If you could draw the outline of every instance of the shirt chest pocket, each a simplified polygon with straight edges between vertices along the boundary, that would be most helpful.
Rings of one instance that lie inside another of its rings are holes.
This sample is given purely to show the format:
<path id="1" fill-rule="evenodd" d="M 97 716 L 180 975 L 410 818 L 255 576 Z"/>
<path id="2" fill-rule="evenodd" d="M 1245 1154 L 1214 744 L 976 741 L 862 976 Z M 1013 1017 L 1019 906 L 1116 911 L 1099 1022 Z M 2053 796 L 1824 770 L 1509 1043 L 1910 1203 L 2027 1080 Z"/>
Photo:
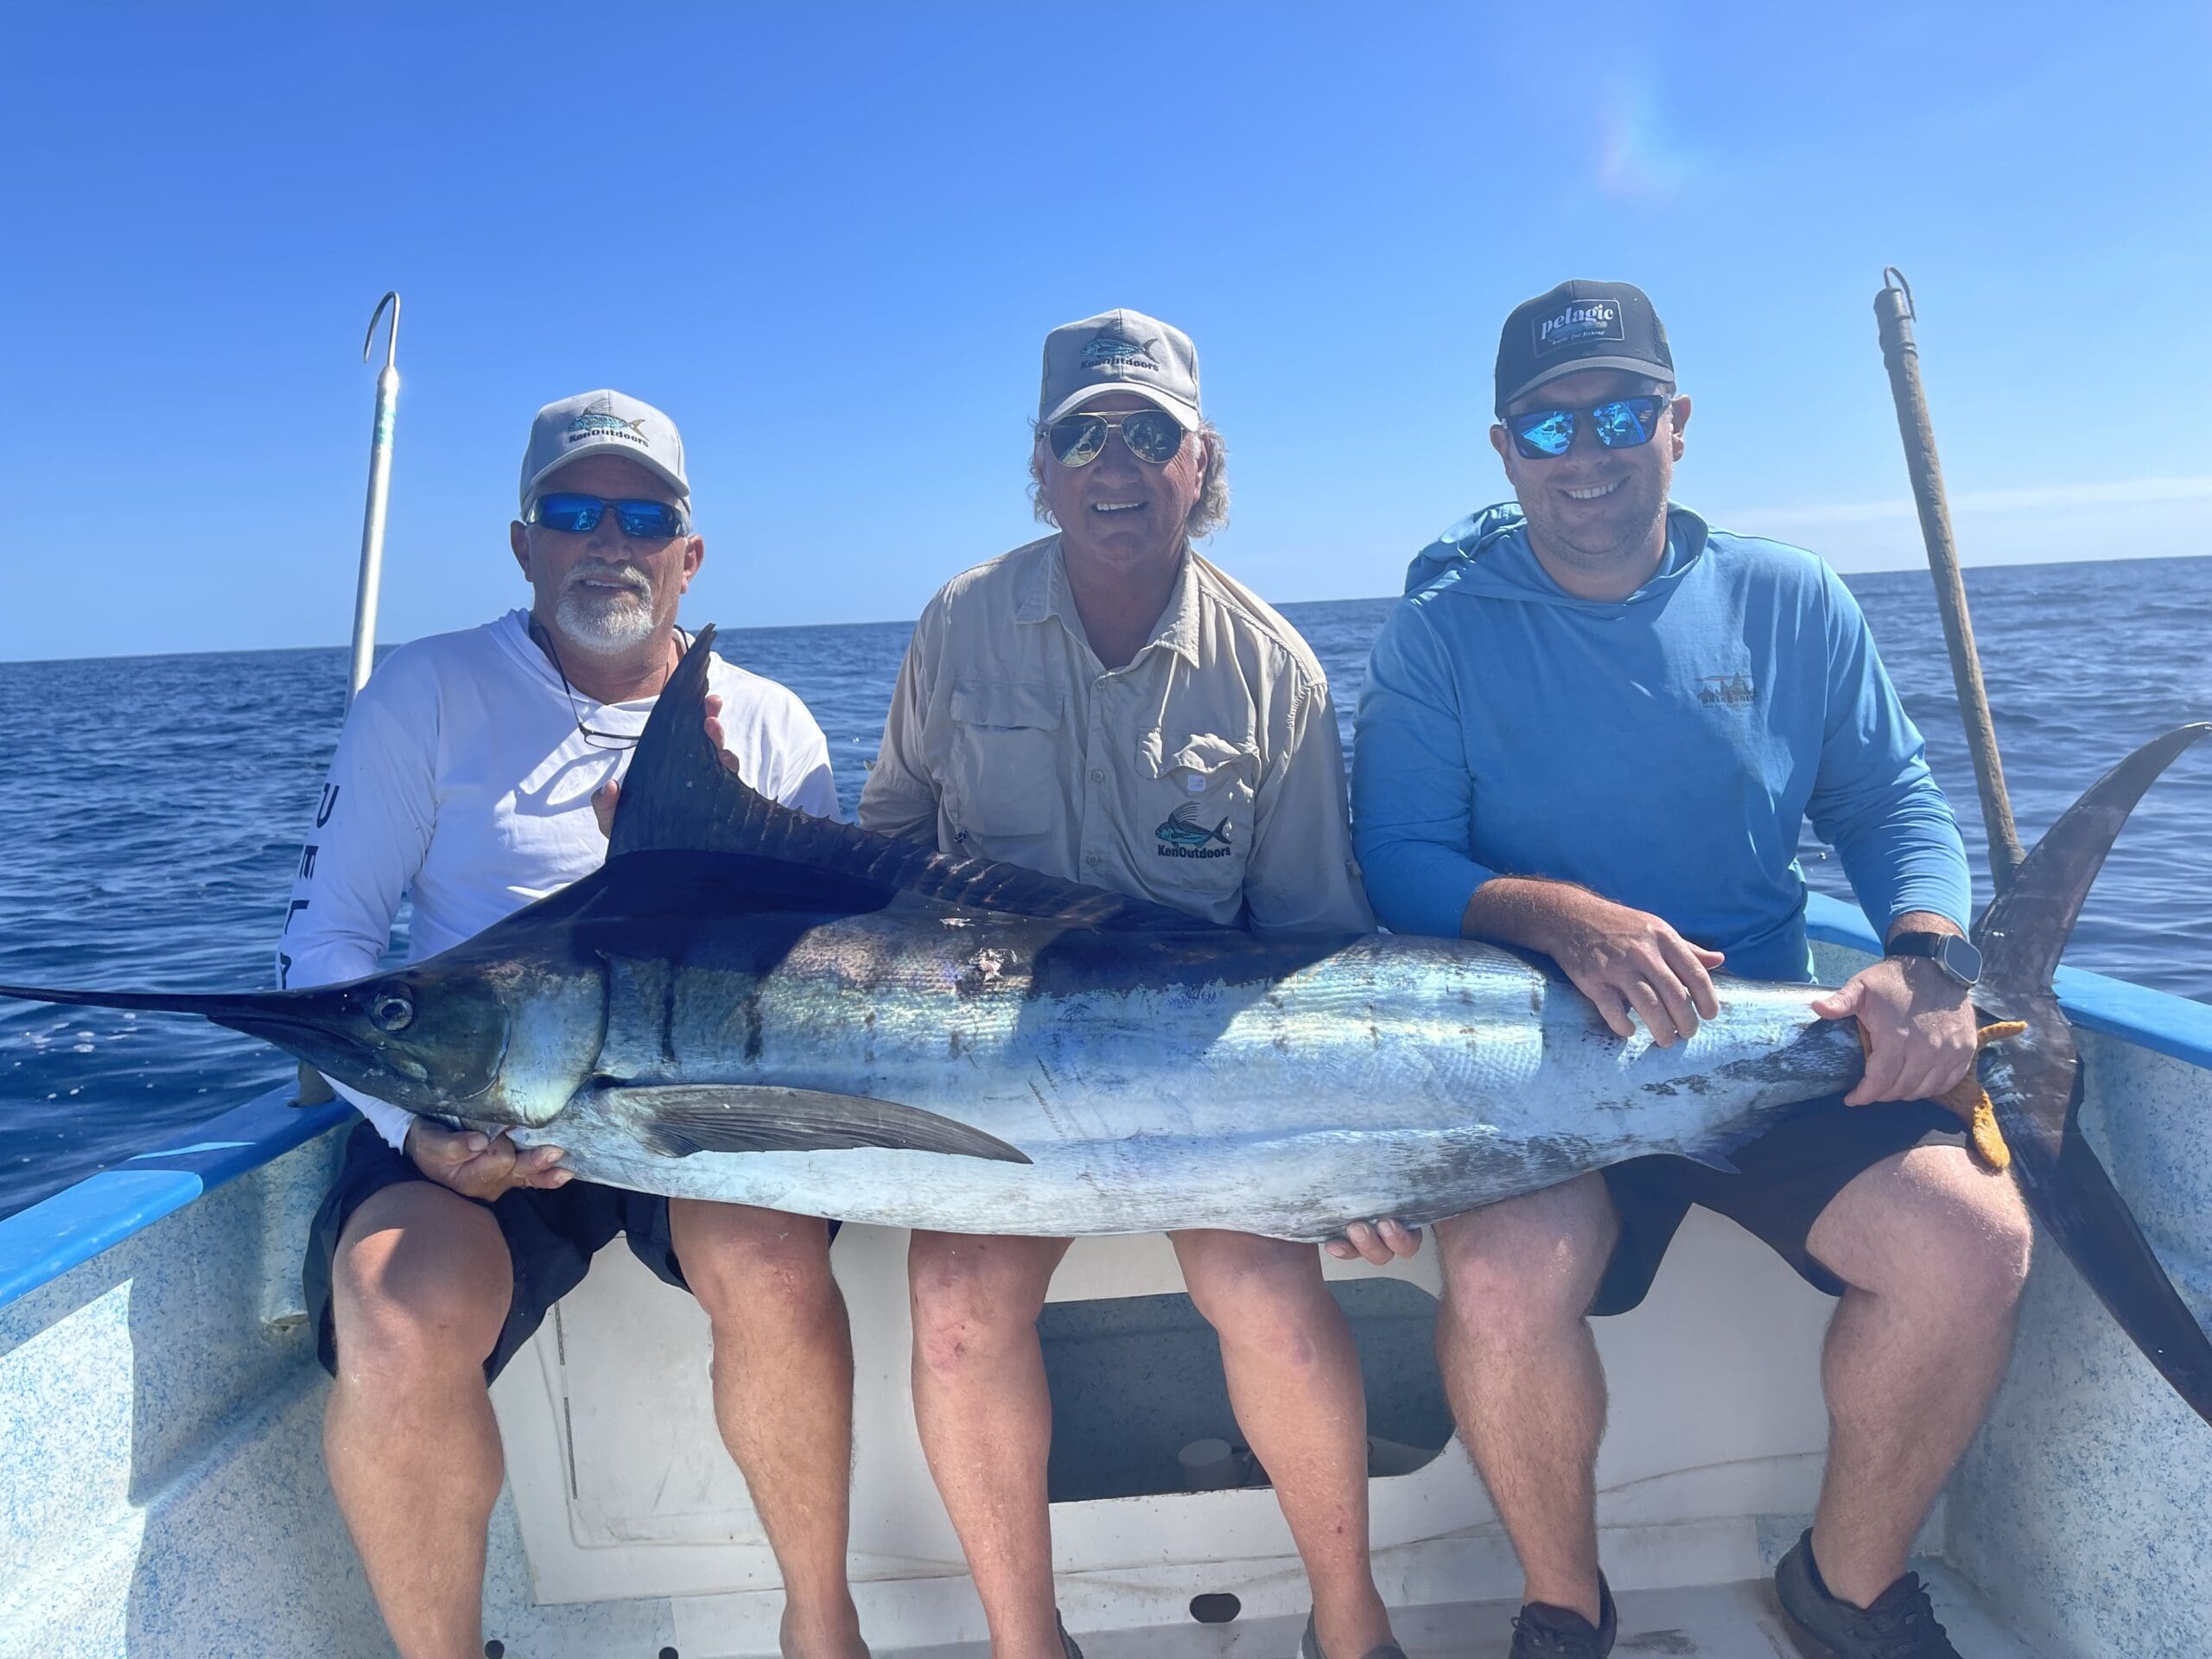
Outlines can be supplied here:
<path id="1" fill-rule="evenodd" d="M 1241 886 L 1251 845 L 1258 766 L 1257 752 L 1217 735 L 1202 734 L 1179 739 L 1164 734 L 1143 746 L 1144 764 L 1153 775 L 1141 793 L 1143 823 L 1149 830 L 1150 848 L 1146 860 L 1163 884 L 1224 892 Z"/>
<path id="2" fill-rule="evenodd" d="M 988 837 L 1040 836 L 1052 830 L 1058 805 L 1057 753 L 1062 721 L 1062 699 L 1057 691 L 1041 683 L 958 680 L 952 688 L 949 709 L 951 725 L 947 791 L 960 828 Z"/>

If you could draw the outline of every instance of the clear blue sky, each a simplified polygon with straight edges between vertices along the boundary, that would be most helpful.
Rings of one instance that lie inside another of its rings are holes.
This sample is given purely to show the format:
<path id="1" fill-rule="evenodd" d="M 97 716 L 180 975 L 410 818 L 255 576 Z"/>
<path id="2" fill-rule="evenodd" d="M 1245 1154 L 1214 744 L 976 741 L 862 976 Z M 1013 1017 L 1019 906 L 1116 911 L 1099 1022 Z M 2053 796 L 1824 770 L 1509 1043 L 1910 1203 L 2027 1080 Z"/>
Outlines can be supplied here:
<path id="1" fill-rule="evenodd" d="M 1569 275 L 1633 279 L 1654 296 L 1697 410 L 1676 495 L 1722 524 L 1811 544 L 1848 570 L 1910 563 L 1918 551 L 1869 304 L 1886 262 L 1915 282 L 1929 394 L 1970 561 L 2212 552 L 2205 410 L 2212 357 L 2212 149 L 2204 119 L 2212 10 L 2056 7 L 1085 5 L 307 7 L 16 8 L 0 41 L 0 368 L 9 406 L 0 659 L 339 643 L 348 630 L 372 383 L 359 341 L 376 296 L 397 286 L 407 306 L 383 633 L 392 640 L 479 621 L 523 593 L 504 545 L 525 423 L 541 402 L 608 383 L 663 405 L 685 429 L 709 560 L 685 614 L 741 626 L 906 618 L 946 575 L 1034 535 L 1022 486 L 1040 337 L 1052 325 L 1120 303 L 1154 311 L 1195 335 L 1211 412 L 1230 442 L 1236 510 L 1213 554 L 1267 595 L 1288 601 L 1393 592 L 1408 554 L 1453 517 L 1506 493 L 1484 435 L 1497 327 L 1510 305 Z"/>

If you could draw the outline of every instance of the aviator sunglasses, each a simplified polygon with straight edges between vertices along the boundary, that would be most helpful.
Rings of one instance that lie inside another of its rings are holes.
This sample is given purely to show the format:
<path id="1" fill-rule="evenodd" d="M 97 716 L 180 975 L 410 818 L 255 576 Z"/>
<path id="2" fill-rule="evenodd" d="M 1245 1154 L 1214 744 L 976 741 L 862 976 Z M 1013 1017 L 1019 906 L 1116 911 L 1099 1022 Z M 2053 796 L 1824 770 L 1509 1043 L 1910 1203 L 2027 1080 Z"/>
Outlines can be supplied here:
<path id="1" fill-rule="evenodd" d="M 1110 435 L 1118 429 L 1128 449 L 1138 460 L 1152 466 L 1165 466 L 1178 454 L 1185 433 L 1180 423 L 1163 410 L 1147 410 L 1127 412 L 1113 419 L 1103 414 L 1077 413 L 1053 422 L 1047 429 L 1047 442 L 1055 458 L 1063 467 L 1077 467 L 1089 464 L 1102 453 Z"/>
<path id="2" fill-rule="evenodd" d="M 565 533 L 588 533 L 596 528 L 609 508 L 614 511 L 624 535 L 638 540 L 665 540 L 690 533 L 689 521 L 681 509 L 665 502 L 640 499 L 608 500 L 587 493 L 552 493 L 538 497 L 530 507 L 524 522 Z"/>
<path id="3" fill-rule="evenodd" d="M 1580 422 L 1586 417 L 1599 442 L 1608 450 L 1631 448 L 1647 444 L 1656 433 L 1660 414 L 1673 400 L 1673 393 L 1620 397 L 1582 410 L 1556 409 L 1529 410 L 1500 417 L 1523 459 L 1560 458 L 1573 448 Z"/>

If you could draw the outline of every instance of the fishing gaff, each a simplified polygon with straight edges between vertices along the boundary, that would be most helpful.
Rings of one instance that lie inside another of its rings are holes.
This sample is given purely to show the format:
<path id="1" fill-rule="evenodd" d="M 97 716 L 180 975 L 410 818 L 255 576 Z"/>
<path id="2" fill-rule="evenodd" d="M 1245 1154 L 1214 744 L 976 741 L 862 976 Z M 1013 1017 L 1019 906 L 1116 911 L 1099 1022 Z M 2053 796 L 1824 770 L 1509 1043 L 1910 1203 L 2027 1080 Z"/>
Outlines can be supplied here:
<path id="1" fill-rule="evenodd" d="M 375 328 L 388 306 L 391 313 L 385 362 L 377 377 L 369 472 L 353 636 L 348 701 L 358 695 L 368 679 L 372 665 L 398 378 L 395 363 L 401 298 L 396 291 L 387 291 L 378 302 L 364 340 L 363 361 L 369 361 Z"/>
<path id="2" fill-rule="evenodd" d="M 2024 859 L 2010 804 L 1974 639 L 1911 327 L 1916 314 L 1910 287 L 1896 267 L 1885 267 L 1885 283 L 1873 302 L 1883 353 L 1890 377 L 1908 469 L 1912 484 L 1968 747 L 1975 770 L 1993 887 L 2001 894 Z"/>
<path id="3" fill-rule="evenodd" d="M 375 329 L 389 307 L 386 359 L 376 382 L 371 454 L 353 633 L 347 697 L 348 705 L 367 683 L 372 666 L 398 378 L 396 365 L 396 347 L 401 302 L 396 289 L 382 296 L 372 314 L 364 341 L 363 361 L 370 360 Z M 333 1091 L 321 1073 L 303 1061 L 298 1066 L 295 1105 L 317 1105 L 334 1097 Z"/>

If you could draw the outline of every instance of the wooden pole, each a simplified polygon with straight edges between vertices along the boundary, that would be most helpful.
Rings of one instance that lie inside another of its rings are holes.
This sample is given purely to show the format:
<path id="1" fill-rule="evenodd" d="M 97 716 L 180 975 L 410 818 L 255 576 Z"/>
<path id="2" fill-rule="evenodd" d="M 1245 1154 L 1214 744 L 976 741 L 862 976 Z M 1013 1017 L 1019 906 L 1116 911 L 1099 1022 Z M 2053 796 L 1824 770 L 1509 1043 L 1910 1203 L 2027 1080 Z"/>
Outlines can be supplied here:
<path id="1" fill-rule="evenodd" d="M 2002 893 L 2024 858 L 2007 794 L 1987 697 L 1973 632 L 1911 325 L 1915 313 L 1910 288 L 1896 268 L 1891 266 L 1873 302 L 1882 347 L 1891 385 L 1908 470 L 1911 480 L 1967 742 L 1976 775 L 1994 888 Z"/>

